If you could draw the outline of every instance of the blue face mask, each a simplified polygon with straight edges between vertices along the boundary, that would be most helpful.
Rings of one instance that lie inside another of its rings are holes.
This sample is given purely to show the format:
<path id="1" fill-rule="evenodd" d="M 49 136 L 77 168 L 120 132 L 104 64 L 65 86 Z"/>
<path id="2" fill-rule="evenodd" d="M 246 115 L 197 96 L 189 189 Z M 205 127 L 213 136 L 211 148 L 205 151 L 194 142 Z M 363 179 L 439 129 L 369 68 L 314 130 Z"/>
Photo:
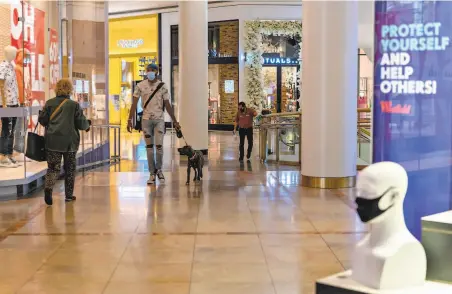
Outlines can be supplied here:
<path id="1" fill-rule="evenodd" d="M 152 81 L 153 80 L 156 78 L 156 73 L 154 72 L 148 72 L 147 74 L 147 78 Z"/>

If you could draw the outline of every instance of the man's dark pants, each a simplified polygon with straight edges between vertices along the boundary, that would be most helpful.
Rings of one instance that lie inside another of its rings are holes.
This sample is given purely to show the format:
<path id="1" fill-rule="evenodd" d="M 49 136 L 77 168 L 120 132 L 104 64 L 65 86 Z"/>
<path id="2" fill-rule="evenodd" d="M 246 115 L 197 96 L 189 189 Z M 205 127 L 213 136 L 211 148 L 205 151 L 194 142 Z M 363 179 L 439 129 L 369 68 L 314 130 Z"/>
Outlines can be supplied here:
<path id="1" fill-rule="evenodd" d="M 251 156 L 252 151 L 253 147 L 253 128 L 241 128 L 239 129 L 240 143 L 239 147 L 240 155 L 240 160 L 243 160 L 244 156 L 244 149 L 245 137 L 247 138 L 248 146 L 247 154 L 247 158 L 250 158 Z"/>

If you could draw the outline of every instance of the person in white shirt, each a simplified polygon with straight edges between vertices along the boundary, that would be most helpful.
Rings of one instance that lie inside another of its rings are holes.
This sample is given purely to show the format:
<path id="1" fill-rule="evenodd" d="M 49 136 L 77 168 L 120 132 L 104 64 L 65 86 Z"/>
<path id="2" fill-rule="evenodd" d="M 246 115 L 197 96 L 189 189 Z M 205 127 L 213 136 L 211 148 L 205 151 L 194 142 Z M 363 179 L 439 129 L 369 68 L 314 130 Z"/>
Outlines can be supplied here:
<path id="1" fill-rule="evenodd" d="M 148 164 L 150 176 L 147 184 L 155 184 L 157 177 L 160 183 L 164 183 L 165 179 L 162 171 L 163 153 L 163 142 L 165 130 L 164 111 L 166 110 L 170 116 L 176 129 L 180 129 L 180 126 L 175 117 L 171 104 L 169 91 L 165 84 L 157 79 L 158 71 L 158 66 L 155 64 L 149 64 L 146 68 L 146 79 L 137 84 L 133 96 L 133 100 L 129 115 L 128 126 L 127 125 L 128 132 L 132 132 L 133 124 L 132 126 L 133 118 L 135 114 L 140 96 L 143 110 L 142 127 L 146 144 Z"/>

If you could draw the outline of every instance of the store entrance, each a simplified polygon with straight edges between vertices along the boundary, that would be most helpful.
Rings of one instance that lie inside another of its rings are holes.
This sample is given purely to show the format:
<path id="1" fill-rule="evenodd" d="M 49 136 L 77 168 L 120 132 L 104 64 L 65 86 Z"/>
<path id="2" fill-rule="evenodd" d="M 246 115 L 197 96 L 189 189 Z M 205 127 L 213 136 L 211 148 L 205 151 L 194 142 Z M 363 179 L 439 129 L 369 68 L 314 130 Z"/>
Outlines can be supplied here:
<path id="1" fill-rule="evenodd" d="M 271 110 L 273 113 L 290 112 L 294 112 L 299 109 L 299 105 L 297 101 L 299 96 L 297 84 L 297 73 L 299 69 L 299 65 L 281 65 L 279 66 L 263 65 L 263 79 L 266 96 L 266 108 Z"/>

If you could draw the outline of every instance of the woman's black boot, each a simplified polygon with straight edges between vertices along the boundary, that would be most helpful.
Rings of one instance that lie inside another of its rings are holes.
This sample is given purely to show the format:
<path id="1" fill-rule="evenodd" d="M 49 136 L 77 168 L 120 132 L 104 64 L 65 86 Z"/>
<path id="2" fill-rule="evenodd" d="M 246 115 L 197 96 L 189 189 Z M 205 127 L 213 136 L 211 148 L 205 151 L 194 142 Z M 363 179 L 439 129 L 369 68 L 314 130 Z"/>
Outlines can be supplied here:
<path id="1" fill-rule="evenodd" d="M 52 191 L 52 190 L 45 189 L 44 191 L 45 195 L 45 203 L 50 206 L 53 204 Z"/>

